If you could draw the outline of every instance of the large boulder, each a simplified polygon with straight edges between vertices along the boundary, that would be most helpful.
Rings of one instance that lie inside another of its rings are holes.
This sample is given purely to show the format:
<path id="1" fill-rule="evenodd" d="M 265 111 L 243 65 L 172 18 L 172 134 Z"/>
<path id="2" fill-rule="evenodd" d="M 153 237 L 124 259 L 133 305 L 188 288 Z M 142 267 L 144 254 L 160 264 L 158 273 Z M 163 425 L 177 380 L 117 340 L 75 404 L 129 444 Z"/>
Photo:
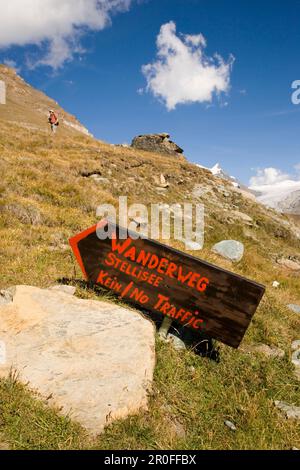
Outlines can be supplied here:
<path id="1" fill-rule="evenodd" d="M 162 134 L 157 134 L 141 135 L 134 138 L 131 145 L 134 148 L 151 152 L 157 153 L 161 153 L 176 156 L 183 154 L 183 150 L 176 144 L 170 140 L 170 135 L 164 133 Z"/>
<path id="2" fill-rule="evenodd" d="M 243 258 L 244 252 L 244 246 L 241 242 L 234 240 L 223 240 L 213 246 L 212 251 L 217 254 L 233 262 L 239 262 Z"/>
<path id="3" fill-rule="evenodd" d="M 94 434 L 101 432 L 106 424 L 117 418 L 122 418 L 147 408 L 148 391 L 152 381 L 155 362 L 155 326 L 136 311 L 102 301 L 92 300 L 84 300 L 73 297 L 71 289 L 42 289 L 25 286 L 17 286 L 13 292 L 12 301 L 0 306 L 0 340 L 6 356 L 0 363 L 0 376 L 5 377 L 12 367 L 17 370 L 21 381 L 45 397 L 53 397 L 48 401 L 59 408 Z"/>

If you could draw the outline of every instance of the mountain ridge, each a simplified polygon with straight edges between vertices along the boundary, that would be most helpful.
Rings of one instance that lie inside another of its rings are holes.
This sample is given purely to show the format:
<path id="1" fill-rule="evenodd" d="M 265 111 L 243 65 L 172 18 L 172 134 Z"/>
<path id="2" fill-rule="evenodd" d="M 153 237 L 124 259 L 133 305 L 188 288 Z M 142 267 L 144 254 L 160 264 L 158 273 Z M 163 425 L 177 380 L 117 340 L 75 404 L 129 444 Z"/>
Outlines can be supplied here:
<path id="1" fill-rule="evenodd" d="M 30 85 L 13 69 L 0 63 L 0 80 L 5 84 L 6 92 L 6 104 L 0 104 L 0 118 L 10 122 L 17 123 L 33 130 L 48 131 L 48 124 L 49 110 L 54 109 L 58 114 L 60 121 L 60 133 L 64 134 L 68 134 L 76 132 L 91 136 L 87 128 L 80 123 L 76 117 L 67 112 L 54 100 L 41 91 L 34 88 Z"/>

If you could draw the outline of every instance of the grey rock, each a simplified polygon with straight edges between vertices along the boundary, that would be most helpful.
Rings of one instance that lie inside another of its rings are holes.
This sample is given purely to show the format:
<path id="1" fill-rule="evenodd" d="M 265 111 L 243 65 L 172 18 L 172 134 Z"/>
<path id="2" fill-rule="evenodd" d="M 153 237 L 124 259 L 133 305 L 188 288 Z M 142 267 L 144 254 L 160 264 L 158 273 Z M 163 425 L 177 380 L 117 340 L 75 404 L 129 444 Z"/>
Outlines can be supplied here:
<path id="1" fill-rule="evenodd" d="M 241 242 L 233 240 L 224 240 L 214 245 L 212 249 L 213 252 L 218 254 L 222 256 L 227 259 L 231 260 L 233 262 L 238 262 L 243 258 L 244 252 L 244 246 Z"/>
<path id="2" fill-rule="evenodd" d="M 224 423 L 230 430 L 235 431 L 238 429 L 236 427 L 231 421 L 227 420 L 225 421 L 224 422 Z"/>
<path id="3" fill-rule="evenodd" d="M 282 411 L 288 419 L 291 419 L 300 420 L 300 407 L 294 406 L 295 405 L 290 405 L 285 402 L 281 401 L 275 401 L 274 403 L 276 407 Z"/>
<path id="4" fill-rule="evenodd" d="M 288 307 L 290 310 L 297 314 L 300 314 L 300 305 L 294 304 L 289 304 Z"/>
<path id="5" fill-rule="evenodd" d="M 186 240 L 184 238 L 183 242 L 185 243 L 185 248 L 188 250 L 193 251 L 202 250 L 203 246 L 203 245 L 197 242 Z"/>
<path id="6" fill-rule="evenodd" d="M 134 148 L 151 152 L 158 153 L 166 154 L 176 156 L 180 155 L 184 152 L 180 147 L 169 139 L 171 135 L 167 134 L 150 134 L 148 135 L 141 135 L 134 138 L 131 145 Z"/>
<path id="7" fill-rule="evenodd" d="M 292 360 L 292 362 L 297 368 L 300 367 L 300 348 L 298 349 L 297 350 L 293 352 L 291 362 Z"/>
<path id="8" fill-rule="evenodd" d="M 136 311 L 101 301 L 79 299 L 61 291 L 24 286 L 17 286 L 12 304 L 0 306 L 0 339 L 6 346 L 6 363 L 0 365 L 0 377 L 8 376 L 11 366 L 19 372 L 20 381 L 40 393 L 42 397 L 52 397 L 48 402 L 78 422 L 94 434 L 100 433 L 105 425 L 116 419 L 123 418 L 147 408 L 149 388 L 152 382 L 155 363 L 155 326 Z"/>
<path id="9" fill-rule="evenodd" d="M 186 346 L 184 342 L 178 337 L 172 334 L 168 334 L 167 337 L 167 342 L 169 342 L 173 346 L 175 350 L 179 351 L 184 350 L 186 350 Z"/>

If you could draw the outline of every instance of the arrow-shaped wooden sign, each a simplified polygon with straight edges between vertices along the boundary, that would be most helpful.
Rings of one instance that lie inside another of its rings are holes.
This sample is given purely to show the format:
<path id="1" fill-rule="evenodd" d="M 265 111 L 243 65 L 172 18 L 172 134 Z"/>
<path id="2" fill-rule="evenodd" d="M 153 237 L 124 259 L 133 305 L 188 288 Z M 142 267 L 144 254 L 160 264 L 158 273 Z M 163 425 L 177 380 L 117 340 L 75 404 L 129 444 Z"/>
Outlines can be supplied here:
<path id="1" fill-rule="evenodd" d="M 163 317 L 168 317 L 179 324 L 200 333 L 204 332 L 210 336 L 234 348 L 238 347 L 263 296 L 266 287 L 255 282 L 157 242 L 149 239 L 136 238 L 131 232 L 125 232 L 116 224 L 111 238 L 101 239 L 97 236 L 98 224 L 70 239 L 71 246 L 86 279 L 112 291 L 120 297 L 138 307 Z M 101 228 L 108 227 L 108 221 L 102 221 Z"/>

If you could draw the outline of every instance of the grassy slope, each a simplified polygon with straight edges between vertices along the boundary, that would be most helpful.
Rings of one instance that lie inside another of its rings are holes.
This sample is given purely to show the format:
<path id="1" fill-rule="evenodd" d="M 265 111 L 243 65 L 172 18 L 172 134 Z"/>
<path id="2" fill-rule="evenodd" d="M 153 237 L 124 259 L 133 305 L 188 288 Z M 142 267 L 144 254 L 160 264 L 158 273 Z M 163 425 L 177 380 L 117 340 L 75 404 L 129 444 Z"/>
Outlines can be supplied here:
<path id="1" fill-rule="evenodd" d="M 286 310 L 286 302 L 300 302 L 300 278 L 279 267 L 275 262 L 277 256 L 300 256 L 299 243 L 286 225 L 286 219 L 277 216 L 231 190 L 229 197 L 224 197 L 220 182 L 207 172 L 184 161 L 112 146 L 82 136 L 53 139 L 45 133 L 34 133 L 16 125 L 0 122 L 0 195 L 0 236 L 1 288 L 21 283 L 46 287 L 62 277 L 67 277 L 74 281 L 81 278 L 80 270 L 66 245 L 69 237 L 95 223 L 95 208 L 103 202 L 117 203 L 117 196 L 127 194 L 130 202 L 186 202 L 191 200 L 191 192 L 195 184 L 206 185 L 210 191 L 202 198 L 205 204 L 207 229 L 204 249 L 197 254 L 205 259 L 266 284 L 269 289 L 245 337 L 244 344 L 260 342 L 281 347 L 287 352 L 284 359 L 267 360 L 261 355 L 248 355 L 221 345 L 221 364 L 197 357 L 192 352 L 178 353 L 157 340 L 157 363 L 153 393 L 150 400 L 149 411 L 110 426 L 103 435 L 92 441 L 80 427 L 48 408 L 44 402 L 20 385 L 13 377 L 0 381 L 0 440 L 12 448 L 114 448 L 225 449 L 266 448 L 287 449 L 293 446 L 300 447 L 300 424 L 286 420 L 273 406 L 273 400 L 278 399 L 300 405 L 299 384 L 294 377 L 290 359 L 290 342 L 300 337 L 299 317 Z M 235 266 L 209 252 L 213 243 L 224 238 L 235 238 L 244 242 L 246 249 L 244 260 Z M 246 229 L 242 222 L 230 223 L 228 215 L 233 206 L 250 215 L 255 221 L 255 227 Z M 112 183 L 105 187 L 80 176 L 80 171 L 98 171 Z M 154 177 L 161 173 L 168 177 L 170 188 L 166 194 L 161 195 L 155 191 Z M 96 293 L 79 286 L 76 294 L 85 298 L 96 298 Z M 223 425 L 225 418 L 236 423 L 238 430 L 233 432 Z M 282 283 L 278 291 L 270 287 L 275 278 Z M 180 243 L 174 242 L 176 248 L 185 249 Z"/>

